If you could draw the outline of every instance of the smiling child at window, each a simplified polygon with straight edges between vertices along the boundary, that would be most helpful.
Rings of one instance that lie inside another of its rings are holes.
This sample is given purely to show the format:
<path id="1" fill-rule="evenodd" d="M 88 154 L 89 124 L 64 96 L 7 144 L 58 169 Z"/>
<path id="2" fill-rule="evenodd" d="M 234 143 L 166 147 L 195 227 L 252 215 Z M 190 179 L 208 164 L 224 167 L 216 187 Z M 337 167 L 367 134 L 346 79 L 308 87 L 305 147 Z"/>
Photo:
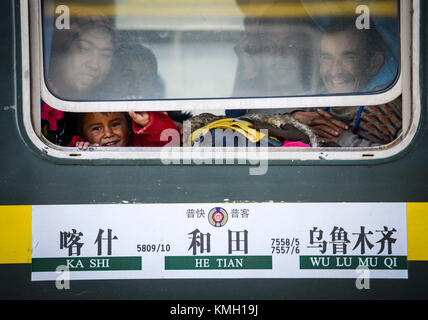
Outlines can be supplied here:
<path id="1" fill-rule="evenodd" d="M 161 141 L 161 136 L 162 132 L 167 129 L 178 130 L 174 123 L 165 113 L 159 112 L 134 112 L 132 111 L 128 113 L 122 112 L 105 112 L 83 113 L 77 115 L 77 124 L 78 136 L 74 136 L 68 147 L 77 147 L 81 150 L 86 150 L 90 147 L 122 147 L 126 146 L 135 147 L 160 147 L 166 145 L 170 140 Z"/>

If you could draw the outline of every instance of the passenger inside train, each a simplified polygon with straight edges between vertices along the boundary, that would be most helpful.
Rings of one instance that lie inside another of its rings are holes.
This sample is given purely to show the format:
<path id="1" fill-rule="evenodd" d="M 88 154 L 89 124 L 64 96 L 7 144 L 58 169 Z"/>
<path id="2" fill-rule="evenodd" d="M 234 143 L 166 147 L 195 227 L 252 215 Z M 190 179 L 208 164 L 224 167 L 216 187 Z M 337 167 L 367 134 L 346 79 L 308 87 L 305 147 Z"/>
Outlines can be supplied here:
<path id="1" fill-rule="evenodd" d="M 161 138 L 162 132 L 167 129 L 178 131 L 174 123 L 165 113 L 159 112 L 131 112 L 127 113 L 121 112 L 98 112 L 77 114 L 77 135 L 73 137 L 68 147 L 76 147 L 80 150 L 86 150 L 90 147 L 161 147 L 171 142 L 171 136 L 167 139 Z"/>
<path id="2" fill-rule="evenodd" d="M 106 80 L 104 98 L 109 98 L 114 100 L 123 99 L 127 100 L 134 99 L 160 99 L 164 98 L 164 85 L 158 71 L 157 59 L 152 51 L 148 48 L 135 41 L 126 37 L 117 44 L 115 51 L 113 62 L 112 71 L 110 75 Z"/>
<path id="3" fill-rule="evenodd" d="M 115 31 L 109 19 L 101 15 L 95 16 L 82 15 L 71 19 L 69 29 L 55 29 L 53 34 L 49 66 L 49 70 L 47 74 L 46 83 L 50 91 L 55 95 L 63 99 L 86 99 L 97 95 L 97 91 L 109 74 L 112 62 L 115 40 Z M 42 103 L 41 112 L 41 120 L 42 134 L 51 142 L 58 145 L 67 145 L 72 137 L 72 121 L 70 114 L 57 110 L 45 103 Z"/>
<path id="4" fill-rule="evenodd" d="M 265 96 L 292 96 L 311 93 L 312 89 L 313 70 L 315 66 L 315 58 L 317 47 L 316 39 L 318 32 L 312 20 L 307 18 L 284 19 L 284 18 L 263 17 L 245 20 L 245 32 L 235 47 L 239 63 L 234 91 L 234 97 Z"/>
<path id="5" fill-rule="evenodd" d="M 370 29 L 356 29 L 354 19 L 335 19 L 324 31 L 321 38 L 320 69 L 321 78 L 327 92 L 333 94 L 361 92 L 369 88 L 372 78 L 376 76 L 384 63 L 385 45 L 373 23 Z M 293 112 L 293 117 L 313 128 L 322 141 L 336 142 L 340 147 L 367 147 L 388 144 L 397 138 L 401 129 L 402 123 L 401 96 L 392 102 L 381 105 L 372 106 L 338 107 L 329 108 L 325 110 L 307 111 L 303 110 Z"/>
<path id="6" fill-rule="evenodd" d="M 54 30 L 46 80 L 47 87 L 55 95 L 63 100 L 85 101 L 152 100 L 198 98 L 202 89 L 213 90 L 202 98 L 246 98 L 257 97 L 262 98 L 370 93 L 387 88 L 394 81 L 394 63 L 390 74 L 386 76 L 382 70 L 391 65 L 391 49 L 377 30 L 377 23 L 371 23 L 371 28 L 362 31 L 355 27 L 355 19 L 331 17 L 321 23 L 308 13 L 291 17 L 275 16 L 276 9 L 283 9 L 284 1 L 274 1 L 274 5 L 266 8 L 263 14 L 244 16 L 241 22 L 232 21 L 231 29 L 221 35 L 214 25 L 213 31 L 184 30 L 161 32 L 152 25 L 143 25 L 141 19 L 130 25 L 114 16 L 108 18 L 102 15 L 72 15 L 70 30 Z M 148 116 L 156 114 L 169 115 L 181 132 L 184 119 L 190 121 L 192 130 L 199 130 L 205 134 L 210 131 L 230 129 L 236 133 L 244 132 L 247 139 L 253 130 L 269 129 L 268 146 L 302 146 L 368 147 L 388 144 L 398 137 L 401 129 L 401 98 L 392 102 L 377 106 L 337 107 L 315 109 L 253 109 L 227 110 L 222 114 L 207 114 L 201 107 L 191 119 L 191 114 L 179 111 L 169 112 L 143 112 L 136 115 L 158 121 L 161 128 L 166 120 Z M 50 142 L 63 146 L 77 146 L 84 151 L 90 146 L 104 146 L 83 132 L 84 119 L 97 120 L 100 124 L 108 123 L 116 113 L 95 112 L 87 116 L 74 116 L 55 109 L 43 102 L 41 110 L 42 133 Z M 236 74 L 225 72 L 211 73 L 228 65 L 233 54 L 236 60 Z M 228 96 L 214 91 L 223 86 L 222 93 L 229 84 L 231 90 Z M 142 146 L 154 146 L 154 143 L 132 143 L 123 145 Z M 180 88 L 197 94 L 188 97 Z M 120 36 L 128 33 L 135 35 L 129 38 Z M 202 64 L 207 70 L 201 73 L 199 69 Z M 207 52 L 207 58 L 197 52 Z M 137 118 L 134 123 L 144 126 Z M 306 9 L 303 4 L 295 10 Z M 244 29 L 236 29 L 240 22 Z M 189 61 L 195 64 L 188 69 Z M 135 134 L 141 131 L 129 130 Z M 225 126 L 225 119 L 230 122 Z"/>

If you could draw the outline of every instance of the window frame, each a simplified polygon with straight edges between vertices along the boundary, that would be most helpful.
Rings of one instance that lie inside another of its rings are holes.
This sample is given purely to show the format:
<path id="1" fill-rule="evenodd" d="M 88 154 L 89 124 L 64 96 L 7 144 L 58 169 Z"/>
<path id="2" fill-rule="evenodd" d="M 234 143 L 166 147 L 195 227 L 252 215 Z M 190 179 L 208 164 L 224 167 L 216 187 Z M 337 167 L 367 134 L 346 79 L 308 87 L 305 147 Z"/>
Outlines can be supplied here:
<path id="1" fill-rule="evenodd" d="M 87 160 L 104 159 L 133 160 L 137 159 L 148 160 L 165 159 L 171 163 L 190 163 L 195 157 L 207 164 L 212 159 L 258 160 L 262 152 L 267 154 L 267 160 L 310 160 L 367 160 L 390 158 L 404 150 L 410 143 L 417 130 L 420 114 L 419 68 L 411 68 L 419 59 L 419 0 L 400 0 L 400 58 L 400 75 L 393 87 L 388 91 L 377 94 L 269 98 L 188 99 L 148 101 L 123 101 L 79 102 L 62 100 L 52 95 L 46 87 L 43 75 L 43 59 L 41 1 L 20 0 L 22 67 L 22 95 L 24 127 L 30 139 L 36 148 L 57 159 L 71 159 Z M 73 148 L 60 147 L 49 142 L 41 134 L 40 123 L 40 98 L 50 105 L 64 111 L 83 111 L 74 109 L 75 104 L 90 106 L 91 112 L 136 110 L 140 111 L 157 110 L 203 110 L 207 112 L 213 109 L 238 108 L 244 105 L 248 108 L 308 107 L 380 104 L 393 100 L 401 94 L 403 99 L 403 132 L 397 139 L 388 145 L 366 148 L 291 148 L 287 150 L 273 147 L 265 148 L 258 148 L 254 151 L 243 148 L 198 148 L 197 151 L 190 147 L 160 148 L 95 148 L 96 152 L 87 151 L 83 152 Z"/>

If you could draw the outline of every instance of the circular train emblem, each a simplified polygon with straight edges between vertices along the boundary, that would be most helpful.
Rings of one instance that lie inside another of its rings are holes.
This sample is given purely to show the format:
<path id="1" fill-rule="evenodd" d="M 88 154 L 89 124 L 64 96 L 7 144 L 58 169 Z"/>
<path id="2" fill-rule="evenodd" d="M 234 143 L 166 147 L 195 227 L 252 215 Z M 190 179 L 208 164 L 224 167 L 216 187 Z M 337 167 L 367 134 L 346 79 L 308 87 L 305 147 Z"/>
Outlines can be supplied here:
<path id="1" fill-rule="evenodd" d="M 228 215 L 225 209 L 224 209 L 220 207 L 216 207 L 212 209 L 211 209 L 208 215 L 208 219 L 211 225 L 215 226 L 216 227 L 221 227 L 225 225 L 227 223 L 228 219 Z"/>

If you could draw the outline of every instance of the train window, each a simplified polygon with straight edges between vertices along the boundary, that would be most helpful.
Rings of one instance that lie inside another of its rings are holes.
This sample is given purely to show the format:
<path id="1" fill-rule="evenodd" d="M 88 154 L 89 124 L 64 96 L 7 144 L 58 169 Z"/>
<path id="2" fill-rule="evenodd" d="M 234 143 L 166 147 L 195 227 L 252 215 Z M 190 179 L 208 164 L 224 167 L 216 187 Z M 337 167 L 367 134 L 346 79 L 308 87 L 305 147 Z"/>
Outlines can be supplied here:
<path id="1" fill-rule="evenodd" d="M 43 0 L 44 84 L 51 94 L 63 100 L 78 101 L 215 99 L 265 97 L 291 97 L 378 93 L 391 88 L 399 77 L 399 33 L 398 4 L 396 0 L 370 1 L 364 6 L 358 6 L 358 1 L 294 1 L 262 1 L 263 7 L 257 1 L 217 0 L 179 2 L 167 1 L 99 1 L 89 3 L 77 0 L 60 1 Z M 67 104 L 70 109 L 86 111 L 80 104 Z M 210 109 L 210 103 L 206 100 L 204 108 Z M 94 27 L 87 32 L 88 24 Z"/>
<path id="2" fill-rule="evenodd" d="M 78 0 L 42 0 L 35 2 L 21 0 L 21 6 L 27 6 L 30 19 L 31 63 L 41 68 L 32 68 L 32 108 L 30 112 L 34 131 L 49 146 L 91 148 L 127 145 L 132 147 L 193 146 L 213 147 L 218 140 L 211 129 L 228 129 L 242 133 L 245 139 L 226 146 L 269 146 L 271 151 L 292 150 L 297 158 L 311 158 L 308 148 L 336 147 L 342 159 L 353 159 L 354 155 L 343 155 L 345 151 L 373 156 L 377 151 L 386 151 L 385 146 L 394 146 L 409 128 L 412 118 L 407 81 L 411 70 L 407 58 L 411 44 L 411 4 L 397 0 L 345 1 L 323 0 L 264 1 L 252 0 L 157 1 L 113 0 L 84 1 Z M 126 137 L 125 141 L 102 141 L 93 137 L 103 131 L 119 128 Z M 178 139 L 172 132 L 161 144 L 161 130 L 178 129 Z M 271 159 L 287 159 L 290 155 L 272 155 Z M 187 127 L 183 120 L 190 117 L 191 122 Z"/>

